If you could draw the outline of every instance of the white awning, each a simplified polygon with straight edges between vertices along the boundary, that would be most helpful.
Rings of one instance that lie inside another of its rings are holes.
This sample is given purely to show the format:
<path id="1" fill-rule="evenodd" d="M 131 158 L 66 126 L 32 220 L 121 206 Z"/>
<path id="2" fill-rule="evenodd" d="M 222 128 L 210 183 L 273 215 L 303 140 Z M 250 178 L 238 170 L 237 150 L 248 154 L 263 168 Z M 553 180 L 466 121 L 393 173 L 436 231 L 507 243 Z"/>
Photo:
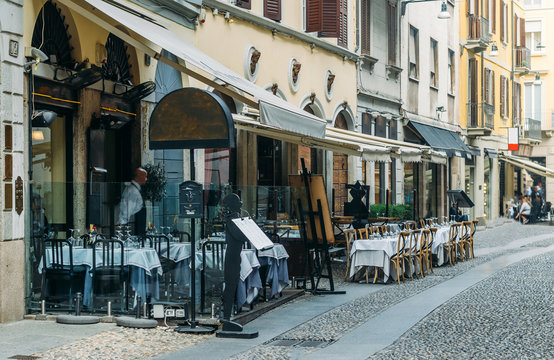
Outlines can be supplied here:
<path id="1" fill-rule="evenodd" d="M 326 138 L 351 141 L 369 146 L 374 146 L 383 147 L 389 149 L 391 156 L 399 159 L 403 162 L 421 162 L 423 151 L 431 151 L 430 147 L 413 144 L 397 140 L 382 138 L 375 136 L 355 132 L 341 129 L 328 127 L 326 131 Z"/>
<path id="2" fill-rule="evenodd" d="M 535 173 L 541 176 L 548 177 L 554 177 L 554 170 L 535 163 L 527 159 L 508 154 L 500 153 L 499 159 L 511 164 L 517 167 L 525 169 L 533 173 Z"/>
<path id="3" fill-rule="evenodd" d="M 350 155 L 362 157 L 365 161 L 387 162 L 391 162 L 391 150 L 385 147 L 359 143 L 350 139 L 339 139 L 327 137 L 322 139 L 302 135 L 264 124 L 246 116 L 232 114 L 236 129 L 246 130 L 259 135 L 264 136 L 291 143 Z"/>
<path id="4" fill-rule="evenodd" d="M 324 138 L 326 121 L 316 117 L 283 100 L 244 78 L 205 54 L 201 51 L 185 41 L 146 14 L 137 12 L 135 8 L 129 10 L 123 2 L 114 1 L 110 3 L 100 0 L 85 0 L 93 9 L 86 9 L 72 0 L 60 0 L 60 2 L 109 31 L 136 48 L 192 77 L 225 93 L 248 105 L 259 109 L 262 123 L 293 132 L 317 138 Z M 97 10 L 113 20 L 117 25 L 121 25 L 148 41 L 141 40 L 129 35 L 96 15 Z M 161 53 L 162 48 L 196 68 L 195 70 L 163 57 Z M 215 78 L 254 98 L 236 93 L 215 81 L 209 77 Z"/>

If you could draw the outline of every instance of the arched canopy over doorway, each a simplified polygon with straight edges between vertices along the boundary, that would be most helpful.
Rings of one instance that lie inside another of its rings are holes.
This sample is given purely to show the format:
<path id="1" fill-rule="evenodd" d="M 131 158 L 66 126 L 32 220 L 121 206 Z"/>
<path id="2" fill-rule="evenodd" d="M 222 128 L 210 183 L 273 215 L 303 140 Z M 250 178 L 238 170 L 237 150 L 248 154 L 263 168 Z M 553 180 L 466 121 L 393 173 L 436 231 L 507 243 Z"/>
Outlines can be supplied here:
<path id="1" fill-rule="evenodd" d="M 151 149 L 184 149 L 207 148 L 235 148 L 235 142 L 234 126 L 230 109 L 221 98 L 210 92 L 194 88 L 184 88 L 172 92 L 164 97 L 158 104 L 151 115 L 149 131 L 149 141 Z"/>

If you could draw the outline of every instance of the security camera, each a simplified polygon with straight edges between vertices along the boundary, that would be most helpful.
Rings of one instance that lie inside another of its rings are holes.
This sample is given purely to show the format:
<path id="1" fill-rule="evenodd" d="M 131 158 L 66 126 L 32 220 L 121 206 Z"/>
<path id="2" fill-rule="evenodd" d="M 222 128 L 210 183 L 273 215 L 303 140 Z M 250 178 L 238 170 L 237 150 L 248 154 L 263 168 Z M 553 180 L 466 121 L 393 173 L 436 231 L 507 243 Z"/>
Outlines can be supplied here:
<path id="1" fill-rule="evenodd" d="M 38 59 L 40 62 L 44 62 L 48 60 L 49 60 L 49 56 L 40 50 L 36 48 L 32 47 L 31 50 L 31 54 L 34 59 Z"/>

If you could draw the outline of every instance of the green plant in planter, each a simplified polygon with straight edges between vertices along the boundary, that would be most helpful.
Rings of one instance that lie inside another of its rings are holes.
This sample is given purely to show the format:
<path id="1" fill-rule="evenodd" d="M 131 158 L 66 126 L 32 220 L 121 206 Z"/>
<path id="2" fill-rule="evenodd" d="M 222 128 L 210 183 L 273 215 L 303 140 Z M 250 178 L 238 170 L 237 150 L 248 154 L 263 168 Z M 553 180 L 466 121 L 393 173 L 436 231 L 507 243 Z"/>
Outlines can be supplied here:
<path id="1" fill-rule="evenodd" d="M 148 200 L 152 202 L 159 202 L 164 198 L 165 194 L 165 189 L 167 182 L 165 175 L 165 169 L 161 164 L 155 165 L 147 164 L 143 166 L 147 173 L 147 180 L 145 184 L 141 187 L 141 192 L 144 200 Z"/>

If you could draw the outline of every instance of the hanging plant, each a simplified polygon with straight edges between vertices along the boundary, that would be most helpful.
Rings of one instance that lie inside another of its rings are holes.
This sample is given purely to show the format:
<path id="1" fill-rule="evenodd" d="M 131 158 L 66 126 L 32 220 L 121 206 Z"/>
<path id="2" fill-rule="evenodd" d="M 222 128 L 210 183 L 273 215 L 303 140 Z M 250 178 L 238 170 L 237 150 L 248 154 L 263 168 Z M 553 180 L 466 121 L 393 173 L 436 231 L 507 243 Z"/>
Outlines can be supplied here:
<path id="1" fill-rule="evenodd" d="M 147 173 L 147 180 L 145 184 L 141 187 L 141 192 L 144 200 L 148 200 L 152 202 L 159 202 L 164 198 L 165 194 L 165 189 L 167 182 L 165 175 L 165 169 L 161 164 L 155 165 L 147 164 L 143 166 Z"/>

